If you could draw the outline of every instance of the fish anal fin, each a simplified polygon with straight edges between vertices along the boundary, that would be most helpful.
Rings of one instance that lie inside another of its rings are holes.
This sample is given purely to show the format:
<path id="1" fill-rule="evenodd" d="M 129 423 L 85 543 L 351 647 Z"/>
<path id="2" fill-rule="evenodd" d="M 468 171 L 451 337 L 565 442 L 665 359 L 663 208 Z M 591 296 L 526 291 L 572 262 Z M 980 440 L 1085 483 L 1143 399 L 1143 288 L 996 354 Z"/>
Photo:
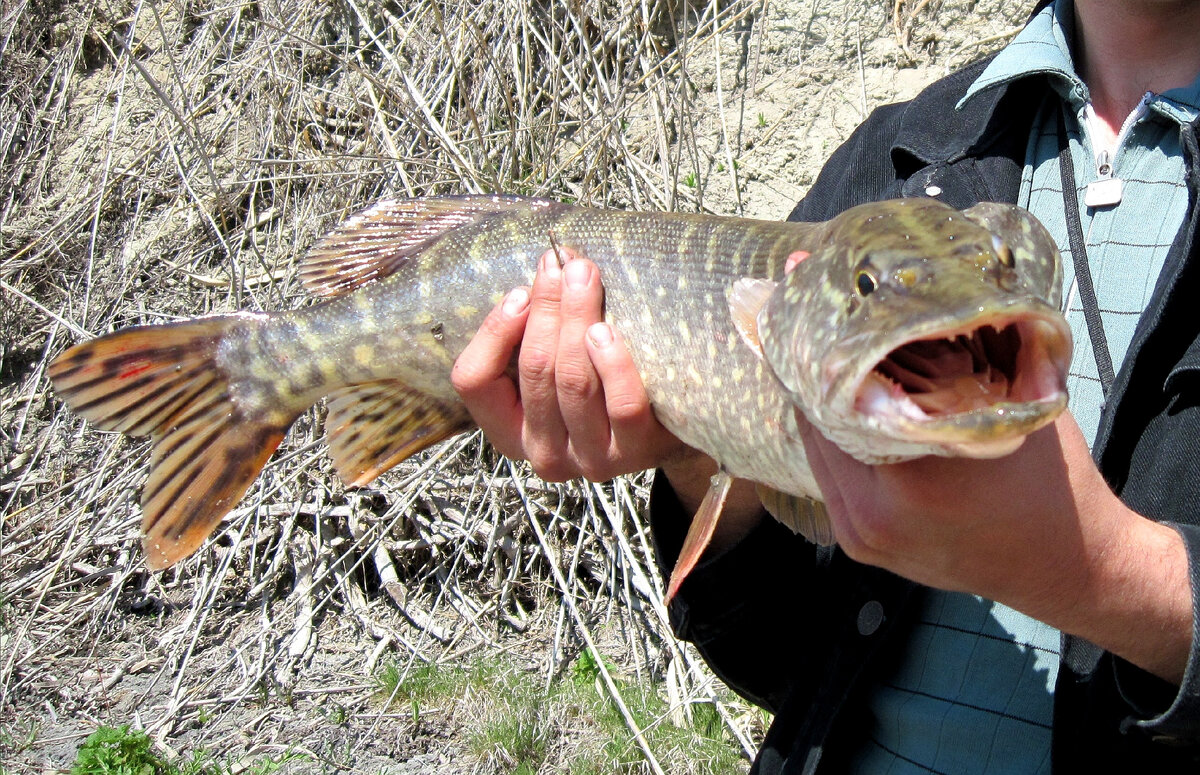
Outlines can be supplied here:
<path id="1" fill-rule="evenodd" d="M 142 493 L 144 546 L 148 565 L 153 571 L 166 568 L 195 551 L 246 491 L 303 407 L 275 407 L 260 416 L 247 416 L 231 398 L 228 379 L 215 360 L 218 345 L 231 328 L 244 323 L 254 315 L 226 315 L 185 322 L 126 329 L 73 346 L 50 364 L 49 375 L 56 391 L 77 413 L 104 429 L 152 437 L 151 469 Z"/>
<path id="2" fill-rule="evenodd" d="M 474 221 L 484 215 L 522 208 L 550 207 L 549 201 L 505 195 L 397 199 L 381 201 L 351 216 L 315 244 L 299 264 L 299 279 L 309 294 L 321 297 L 332 297 L 345 294 L 372 281 L 384 278 L 398 271 L 427 242 L 455 228 Z"/>
<path id="3" fill-rule="evenodd" d="M 347 486 L 363 486 L 404 459 L 429 446 L 473 427 L 471 418 L 462 405 L 433 397 L 413 389 L 400 380 L 389 379 L 355 384 L 336 391 L 329 396 L 326 430 L 335 470 Z"/>
<path id="4" fill-rule="evenodd" d="M 776 282 L 755 278 L 741 278 L 734 283 L 728 294 L 728 302 L 732 321 L 736 330 L 745 344 L 762 359 L 763 349 L 759 333 L 757 318 L 776 286 Z"/>
<path id="5" fill-rule="evenodd" d="M 669 605 L 685 579 L 694 568 L 711 541 L 734 478 L 722 469 L 712 477 L 709 487 L 692 521 L 669 580 L 668 587 L 664 600 L 664 605 Z"/>
<path id="6" fill-rule="evenodd" d="M 801 534 L 814 543 L 824 546 L 832 545 L 836 542 L 827 509 L 823 502 L 809 497 L 789 494 L 757 483 L 756 492 L 765 509 L 778 521 L 790 528 L 793 532 Z"/>

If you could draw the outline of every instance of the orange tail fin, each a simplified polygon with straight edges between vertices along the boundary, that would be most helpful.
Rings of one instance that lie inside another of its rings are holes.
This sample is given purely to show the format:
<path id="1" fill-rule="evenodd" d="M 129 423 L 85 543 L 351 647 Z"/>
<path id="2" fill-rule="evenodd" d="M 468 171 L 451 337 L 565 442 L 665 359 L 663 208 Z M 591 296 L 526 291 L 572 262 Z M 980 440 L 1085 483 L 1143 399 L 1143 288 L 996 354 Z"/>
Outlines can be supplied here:
<path id="1" fill-rule="evenodd" d="M 298 414 L 279 406 L 266 417 L 244 415 L 230 395 L 228 378 L 214 361 L 220 339 L 243 316 L 218 316 L 180 323 L 140 327 L 119 331 L 72 347 L 49 365 L 49 376 L 58 394 L 77 412 L 103 429 L 150 436 L 153 444 L 151 470 L 142 494 L 144 547 L 150 569 L 165 569 L 196 550 L 247 490 Z"/>

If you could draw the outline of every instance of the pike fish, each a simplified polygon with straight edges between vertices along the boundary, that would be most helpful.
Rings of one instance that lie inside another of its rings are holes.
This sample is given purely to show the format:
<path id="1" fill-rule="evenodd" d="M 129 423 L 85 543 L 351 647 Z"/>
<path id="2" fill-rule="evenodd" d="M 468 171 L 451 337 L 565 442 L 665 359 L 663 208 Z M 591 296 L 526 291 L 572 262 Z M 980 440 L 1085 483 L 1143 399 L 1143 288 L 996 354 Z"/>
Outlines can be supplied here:
<path id="1" fill-rule="evenodd" d="M 298 416 L 323 397 L 327 400 L 326 433 L 336 472 L 347 486 L 362 486 L 410 455 L 474 425 L 449 382 L 452 365 L 491 308 L 514 286 L 530 284 L 539 256 L 557 244 L 597 262 L 606 289 L 605 316 L 620 331 L 632 354 L 658 419 L 683 441 L 715 458 L 721 469 L 693 525 L 669 589 L 672 595 L 709 540 L 732 477 L 754 480 L 768 512 L 814 541 L 829 544 L 834 538 L 802 446 L 796 411 L 849 454 L 870 464 L 930 455 L 993 457 L 1007 454 L 1064 408 L 1070 332 L 1058 309 L 1062 274 L 1053 241 L 1033 216 L 1013 206 L 985 203 L 961 212 L 931 199 L 894 200 L 855 207 L 825 223 L 770 222 L 702 215 L 590 209 L 547 200 L 498 195 L 388 200 L 362 210 L 319 241 L 300 263 L 299 278 L 321 302 L 293 311 L 233 313 L 121 330 L 73 346 L 52 362 L 49 374 L 56 392 L 78 413 L 100 428 L 152 438 L 151 469 L 142 493 L 144 547 L 150 569 L 165 569 L 195 551 L 240 499 Z"/>

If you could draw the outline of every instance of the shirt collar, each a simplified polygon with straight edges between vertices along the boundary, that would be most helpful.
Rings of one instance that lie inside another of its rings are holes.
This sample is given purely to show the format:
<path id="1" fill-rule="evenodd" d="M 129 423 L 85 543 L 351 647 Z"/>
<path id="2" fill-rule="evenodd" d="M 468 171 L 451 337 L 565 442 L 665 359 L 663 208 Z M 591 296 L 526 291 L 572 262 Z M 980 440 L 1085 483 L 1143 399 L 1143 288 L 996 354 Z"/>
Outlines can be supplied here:
<path id="1" fill-rule="evenodd" d="M 1045 75 L 1052 88 L 1078 111 L 1090 100 L 1087 87 L 1076 72 L 1072 59 L 1071 46 L 1074 25 L 1072 0 L 1055 0 L 1037 12 L 1011 42 L 999 52 L 969 88 L 956 107 L 960 109 L 979 95 L 1033 75 Z"/>
<path id="2" fill-rule="evenodd" d="M 1189 124 L 1195 122 L 1200 115 L 1200 73 L 1197 78 L 1188 86 L 1168 90 L 1156 96 L 1149 104 L 1150 109 L 1181 124 Z"/>
<path id="3" fill-rule="evenodd" d="M 1074 29 L 1073 0 L 1054 0 L 1033 15 L 1025 27 L 1005 48 L 1000 51 L 968 89 L 956 106 L 957 110 L 982 93 L 1005 86 L 1019 79 L 1040 74 L 1046 76 L 1051 87 L 1078 113 L 1090 99 L 1088 88 L 1076 71 L 1071 51 Z M 1190 124 L 1200 118 L 1200 74 L 1189 86 L 1168 90 L 1153 97 L 1148 106 L 1151 111 L 1180 124 Z"/>

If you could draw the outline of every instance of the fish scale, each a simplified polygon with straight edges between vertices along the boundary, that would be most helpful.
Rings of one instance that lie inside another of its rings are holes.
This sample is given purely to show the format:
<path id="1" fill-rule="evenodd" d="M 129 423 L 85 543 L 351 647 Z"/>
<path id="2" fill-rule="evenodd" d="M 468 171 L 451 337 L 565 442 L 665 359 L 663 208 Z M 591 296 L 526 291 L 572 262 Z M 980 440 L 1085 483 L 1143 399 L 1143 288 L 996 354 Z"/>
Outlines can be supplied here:
<path id="1" fill-rule="evenodd" d="M 51 363 L 50 377 L 62 398 L 98 426 L 150 435 L 156 452 L 143 498 L 145 546 L 151 568 L 167 567 L 198 548 L 249 485 L 296 417 L 324 396 L 328 401 L 326 428 L 336 471 L 347 484 L 362 485 L 406 457 L 473 424 L 450 383 L 451 367 L 490 310 L 511 287 L 530 284 L 540 255 L 555 245 L 595 261 L 605 286 L 605 317 L 622 333 L 659 421 L 682 440 L 716 458 L 722 470 L 690 533 L 683 570 L 698 557 L 717 519 L 730 476 L 754 480 L 770 513 L 816 541 L 833 540 L 800 439 L 800 415 L 860 459 L 872 462 L 928 454 L 989 456 L 1003 454 L 1063 409 L 1069 331 L 1055 309 L 1059 258 L 1049 237 L 1026 212 L 1004 205 L 983 205 L 961 213 L 931 200 L 898 200 L 861 206 L 825 224 L 797 224 L 700 215 L 599 210 L 512 196 L 385 200 L 353 216 L 314 246 L 299 266 L 301 281 L 322 302 L 292 311 L 222 315 L 119 331 L 75 346 Z M 934 348 L 909 346 L 930 338 L 947 342 Z"/>

